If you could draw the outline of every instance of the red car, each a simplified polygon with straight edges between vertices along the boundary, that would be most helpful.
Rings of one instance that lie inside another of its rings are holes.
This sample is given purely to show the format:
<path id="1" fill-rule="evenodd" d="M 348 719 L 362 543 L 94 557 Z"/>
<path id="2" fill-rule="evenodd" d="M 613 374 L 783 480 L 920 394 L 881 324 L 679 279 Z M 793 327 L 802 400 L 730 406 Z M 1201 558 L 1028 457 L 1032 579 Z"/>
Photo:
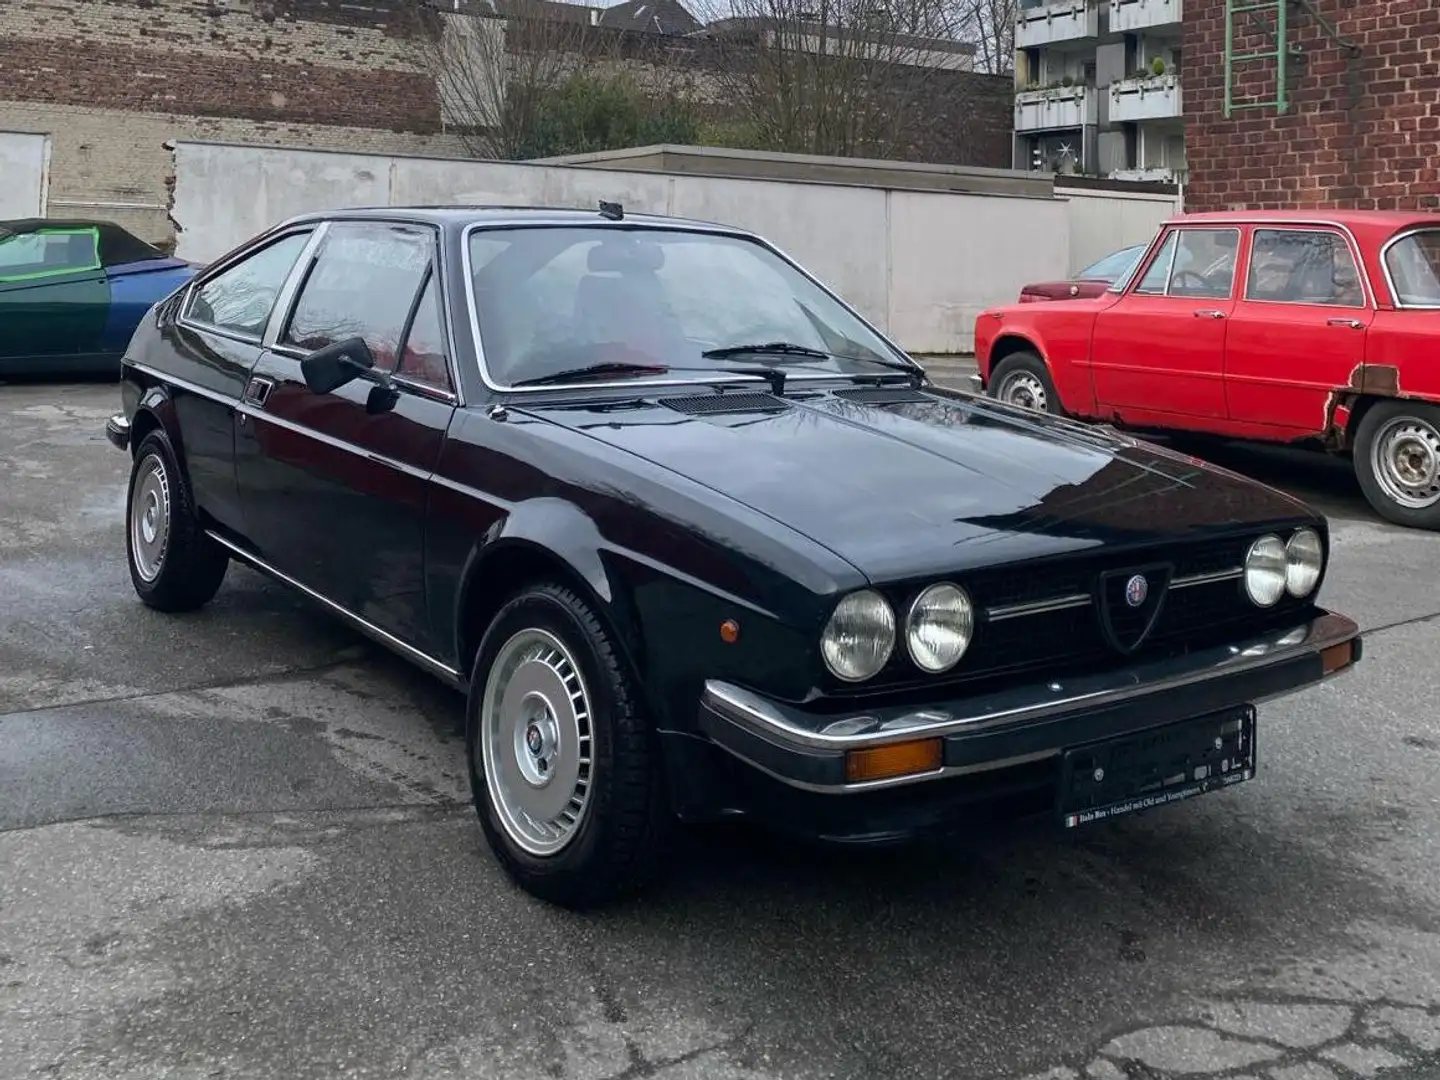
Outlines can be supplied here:
<path id="1" fill-rule="evenodd" d="M 1349 456 L 1365 495 L 1380 514 L 1394 523 L 1440 529 L 1440 228 L 1440 214 L 1419 212 L 1233 212 L 1182 215 L 1163 223 L 1134 270 L 1100 296 L 1056 304 L 1016 304 L 983 311 L 976 324 L 977 388 L 1010 403 L 1140 431 L 1205 433 L 1223 437 L 1316 447 Z"/>
<path id="2" fill-rule="evenodd" d="M 1116 251 L 1085 267 L 1072 279 L 1031 283 L 1024 286 L 1019 295 L 1019 302 L 1025 303 L 1099 296 L 1126 276 L 1146 249 L 1147 245 L 1139 244 Z"/>

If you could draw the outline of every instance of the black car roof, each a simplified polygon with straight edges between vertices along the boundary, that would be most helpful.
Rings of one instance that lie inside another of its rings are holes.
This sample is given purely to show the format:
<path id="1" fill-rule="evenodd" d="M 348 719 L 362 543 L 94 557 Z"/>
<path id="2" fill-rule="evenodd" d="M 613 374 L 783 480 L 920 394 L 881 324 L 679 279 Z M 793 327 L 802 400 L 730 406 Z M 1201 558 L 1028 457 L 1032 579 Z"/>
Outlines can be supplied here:
<path id="1" fill-rule="evenodd" d="M 308 213 L 289 218 L 284 225 L 349 218 L 405 219 L 452 228 L 475 224 L 497 225 L 516 224 L 624 226 L 628 223 L 746 233 L 748 231 L 712 222 L 661 215 L 625 213 L 622 219 L 616 220 L 602 216 L 598 209 L 552 208 L 527 206 L 477 205 L 397 205 L 393 206 L 349 207 Z"/>
<path id="2" fill-rule="evenodd" d="M 141 240 L 113 222 L 81 219 L 30 218 L 0 221 L 0 236 L 33 234 L 42 230 L 65 230 L 94 229 L 98 232 L 100 263 L 105 267 L 166 258 L 164 252 Z"/>

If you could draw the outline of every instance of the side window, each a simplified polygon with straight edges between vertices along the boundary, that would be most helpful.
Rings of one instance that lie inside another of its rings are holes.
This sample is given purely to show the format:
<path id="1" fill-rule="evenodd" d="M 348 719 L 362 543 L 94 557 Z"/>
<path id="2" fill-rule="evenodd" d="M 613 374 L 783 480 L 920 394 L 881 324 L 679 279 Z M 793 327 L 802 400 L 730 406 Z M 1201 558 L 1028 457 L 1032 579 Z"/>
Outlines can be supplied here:
<path id="1" fill-rule="evenodd" d="M 1252 300 L 1333 306 L 1363 306 L 1364 296 L 1355 262 L 1345 238 L 1335 231 L 1315 229 L 1302 230 L 1258 229 L 1254 234 L 1246 287 L 1246 298 Z"/>
<path id="2" fill-rule="evenodd" d="M 1157 251 L 1136 288 L 1135 292 L 1150 295 L 1164 295 L 1176 246 L 1177 234 L 1172 231 Z"/>
<path id="3" fill-rule="evenodd" d="M 1186 228 L 1179 231 L 1179 244 L 1168 290 L 1170 296 L 1192 298 L 1227 299 L 1231 295 L 1235 273 L 1235 259 L 1240 231 L 1232 229 L 1208 229 Z"/>
<path id="4" fill-rule="evenodd" d="M 395 374 L 446 391 L 454 391 L 447 362 L 444 328 L 438 301 L 438 288 L 433 272 L 426 278 L 426 284 L 413 318 Z"/>
<path id="5" fill-rule="evenodd" d="M 401 334 L 433 254 L 433 232 L 427 228 L 379 222 L 333 223 L 300 290 L 280 343 L 309 352 L 349 338 L 362 337 L 374 355 L 377 368 L 388 371 L 395 369 Z"/>
<path id="6" fill-rule="evenodd" d="M 1398 302 L 1405 306 L 1434 307 L 1440 306 L 1440 229 L 1421 229 L 1404 236 L 1391 243 L 1385 255 L 1386 269 Z"/>
<path id="7" fill-rule="evenodd" d="M 262 336 L 279 293 L 311 235 L 308 231 L 285 236 L 200 284 L 192 294 L 184 317 L 214 328 L 257 340 Z"/>
<path id="8" fill-rule="evenodd" d="M 7 234 L 0 238 L 0 282 L 20 282 L 100 270 L 98 231 L 92 228 L 82 229 L 58 229 L 19 234 Z"/>

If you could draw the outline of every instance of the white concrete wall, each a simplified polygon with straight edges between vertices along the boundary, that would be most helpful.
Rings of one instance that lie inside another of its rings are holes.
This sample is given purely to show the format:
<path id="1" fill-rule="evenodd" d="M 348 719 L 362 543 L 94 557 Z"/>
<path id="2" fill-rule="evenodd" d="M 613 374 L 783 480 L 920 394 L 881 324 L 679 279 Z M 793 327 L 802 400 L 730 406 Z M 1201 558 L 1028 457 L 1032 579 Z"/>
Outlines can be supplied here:
<path id="1" fill-rule="evenodd" d="M 1168 195 L 1145 193 L 1119 193 L 1107 191 L 1088 191 L 1081 193 L 1071 191 L 1062 196 L 1068 204 L 1069 261 L 1066 272 L 1071 275 L 1106 255 L 1123 247 L 1151 240 L 1160 223 L 1180 212 L 1177 198 Z"/>
<path id="2" fill-rule="evenodd" d="M 50 141 L 47 135 L 0 131 L 0 220 L 43 216 L 45 212 L 50 154 Z"/>
<path id="3" fill-rule="evenodd" d="M 1013 198 L 516 163 L 375 156 L 183 142 L 176 144 L 173 218 L 179 228 L 177 255 L 206 262 L 288 216 L 308 211 L 364 205 L 489 204 L 595 208 L 599 199 L 618 201 L 634 212 L 670 214 L 733 225 L 760 233 L 809 269 L 909 351 L 920 353 L 970 352 L 975 315 L 989 305 L 1012 302 L 1025 282 L 1066 276 L 1075 264 L 1074 237 L 1106 243 L 1108 250 L 1150 238 L 1155 208 L 1129 213 L 1119 200 Z M 1101 223 L 1076 225 L 1076 215 L 1103 217 Z"/>

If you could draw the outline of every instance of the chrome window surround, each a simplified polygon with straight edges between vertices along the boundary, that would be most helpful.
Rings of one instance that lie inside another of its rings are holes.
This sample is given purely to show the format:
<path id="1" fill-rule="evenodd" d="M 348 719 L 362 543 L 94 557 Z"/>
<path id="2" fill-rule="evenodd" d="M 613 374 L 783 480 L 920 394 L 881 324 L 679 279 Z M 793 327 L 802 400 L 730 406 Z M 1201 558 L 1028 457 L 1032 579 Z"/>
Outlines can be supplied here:
<path id="1" fill-rule="evenodd" d="M 445 277 L 446 265 L 442 229 L 433 222 L 415 220 L 399 215 L 392 217 L 346 215 L 342 213 L 321 218 L 290 219 L 274 227 L 188 283 L 177 321 L 189 329 L 269 350 L 290 359 L 304 359 L 305 351 L 277 345 L 281 330 L 288 322 L 300 289 L 332 224 L 340 222 L 369 223 L 427 228 L 435 234 L 434 277 L 439 288 L 439 305 L 447 350 L 447 364 L 454 387 L 450 392 L 400 376 L 392 376 L 392 381 L 413 392 L 463 407 L 465 402 L 458 364 L 458 357 Z M 187 313 L 193 290 L 286 236 L 310 232 L 310 239 L 302 249 L 278 294 L 264 332 L 259 338 L 237 334 L 188 318 Z"/>
<path id="2" fill-rule="evenodd" d="M 1381 247 L 1379 253 L 1379 260 L 1393 306 L 1400 310 L 1420 310 L 1427 311 L 1440 310 L 1440 302 L 1433 304 L 1411 304 L 1402 302 L 1395 285 L 1389 262 L 1390 251 L 1400 242 L 1423 232 L 1440 232 L 1440 221 L 1433 225 L 1419 225 L 1406 227 L 1386 241 Z"/>
<path id="3" fill-rule="evenodd" d="M 777 256 L 846 310 L 894 353 L 894 358 L 910 366 L 924 379 L 926 371 L 854 308 L 796 261 L 772 244 L 755 234 L 720 226 L 662 221 L 624 220 L 613 222 L 599 220 L 556 223 L 528 223 L 523 220 L 473 222 L 464 226 L 461 237 L 461 256 L 464 281 L 474 282 L 470 239 L 476 232 L 520 229 L 573 228 L 639 229 L 726 237 L 751 242 Z M 698 382 L 765 383 L 763 376 L 720 371 L 684 373 L 678 378 L 637 378 L 588 381 L 573 383 L 518 387 L 500 385 L 493 380 L 486 364 L 474 288 L 466 288 L 467 309 L 478 369 L 484 385 L 493 393 L 514 394 L 631 387 L 677 387 Z M 786 383 L 826 381 L 850 377 L 849 373 L 804 374 L 787 372 Z"/>
<path id="4" fill-rule="evenodd" d="M 1332 226 L 1306 225 L 1289 226 L 1269 225 L 1256 225 L 1252 230 L 1246 261 L 1246 267 L 1240 300 L 1246 303 L 1279 305 L 1295 307 L 1319 307 L 1342 310 L 1371 310 L 1370 296 L 1364 284 L 1363 259 L 1354 238 Z M 1328 235 L 1339 235 L 1345 242 L 1355 266 L 1357 277 L 1362 283 L 1362 297 L 1359 304 L 1330 304 L 1303 301 L 1259 299 L 1249 296 L 1249 290 L 1255 245 L 1256 233 L 1263 231 L 1322 233 Z"/>
<path id="5" fill-rule="evenodd" d="M 253 242 L 234 252 L 222 262 L 207 267 L 204 273 L 196 276 L 183 287 L 184 293 L 176 319 L 177 324 L 194 331 L 263 349 L 276 313 L 286 298 L 297 267 L 305 262 L 323 233 L 324 224 L 311 222 L 293 227 L 278 227 L 256 238 Z M 217 326 L 191 316 L 190 309 L 198 289 L 263 251 L 288 238 L 307 233 L 309 238 L 302 247 L 276 295 L 265 330 L 258 336 L 244 333 Z"/>
<path id="6" fill-rule="evenodd" d="M 1203 227 L 1208 224 L 1218 228 L 1233 228 L 1285 226 L 1294 227 L 1324 227 L 1336 229 L 1346 236 L 1354 251 L 1360 252 L 1358 241 L 1349 227 L 1336 220 L 1321 218 L 1275 218 L 1262 215 L 1250 216 L 1246 215 L 1233 222 L 1186 222 L 1183 218 L 1164 223 L 1161 227 L 1157 239 L 1162 237 L 1169 230 L 1184 227 Z M 1360 278 L 1366 295 L 1371 303 L 1378 306 L 1378 300 L 1371 281 L 1367 264 L 1362 256 L 1358 263 Z M 1390 244 L 1401 237 L 1397 236 L 1387 242 L 1386 248 L 1382 248 L 1382 269 L 1384 265 L 1383 253 Z M 1407 229 L 1405 233 L 1433 227 L 1428 225 Z M 1137 282 L 1140 276 L 1137 272 L 1130 284 Z M 1393 303 L 1394 295 L 1392 286 L 1391 297 Z"/>

